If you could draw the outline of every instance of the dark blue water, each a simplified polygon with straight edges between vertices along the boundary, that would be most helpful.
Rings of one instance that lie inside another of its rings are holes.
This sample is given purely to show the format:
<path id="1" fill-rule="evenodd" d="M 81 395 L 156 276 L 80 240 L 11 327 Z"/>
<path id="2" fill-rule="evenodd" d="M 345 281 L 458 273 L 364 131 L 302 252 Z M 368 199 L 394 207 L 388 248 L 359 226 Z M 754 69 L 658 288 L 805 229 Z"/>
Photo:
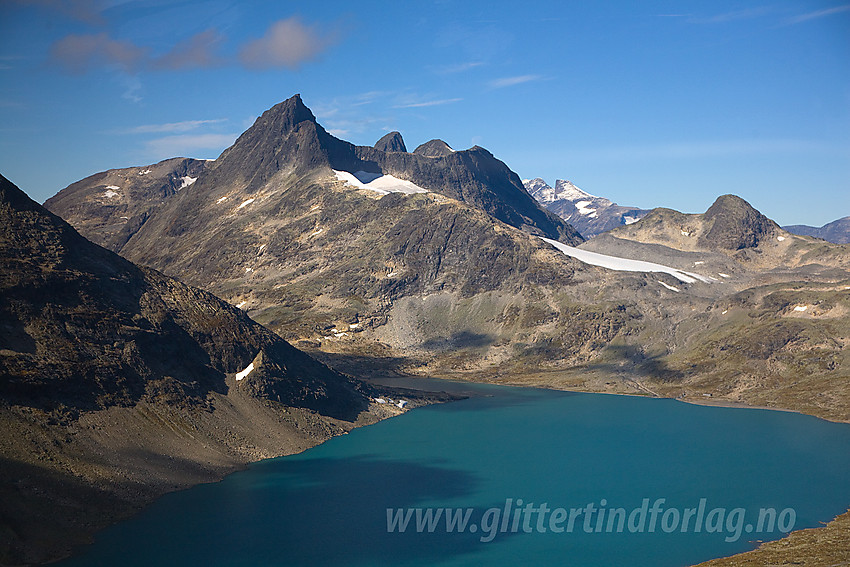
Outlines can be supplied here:
<path id="1" fill-rule="evenodd" d="M 303 454 L 261 462 L 220 482 L 165 496 L 140 515 L 101 534 L 94 545 L 61 566 L 120 565 L 243 566 L 316 565 L 458 565 L 681 566 L 754 548 L 753 541 L 782 538 L 781 529 L 815 527 L 845 511 L 850 503 L 850 427 L 792 413 L 693 406 L 674 401 L 486 386 L 472 387 L 484 396 L 414 411 L 334 439 Z M 415 510 L 404 533 L 388 532 L 388 509 L 403 516 L 408 508 L 461 510 L 471 509 L 465 531 L 447 528 L 443 510 L 432 531 L 417 532 Z M 756 530 L 761 508 L 764 512 L 761 533 Z M 773 528 L 769 531 L 770 508 L 775 511 Z M 568 526 L 571 508 L 579 511 Z"/>

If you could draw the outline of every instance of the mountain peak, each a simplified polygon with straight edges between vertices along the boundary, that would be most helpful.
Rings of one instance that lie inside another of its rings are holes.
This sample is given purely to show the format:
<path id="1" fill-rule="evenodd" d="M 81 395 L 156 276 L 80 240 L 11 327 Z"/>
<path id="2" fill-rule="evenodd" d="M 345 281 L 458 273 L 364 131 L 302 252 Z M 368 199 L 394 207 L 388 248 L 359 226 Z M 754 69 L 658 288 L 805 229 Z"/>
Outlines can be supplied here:
<path id="1" fill-rule="evenodd" d="M 746 200 L 734 195 L 721 195 L 703 215 L 704 222 L 709 223 L 710 227 L 703 235 L 701 240 L 721 248 L 732 250 L 755 247 L 769 234 L 779 228 L 777 224 L 752 207 Z"/>
<path id="2" fill-rule="evenodd" d="M 557 198 L 570 200 L 587 199 L 595 199 L 597 197 L 582 190 L 568 180 L 556 179 L 555 192 Z"/>
<path id="3" fill-rule="evenodd" d="M 374 148 L 381 151 L 390 152 L 407 152 L 402 136 L 398 131 L 394 131 L 385 135 L 376 142 Z"/>
<path id="4" fill-rule="evenodd" d="M 433 139 L 417 147 L 412 153 L 426 157 L 444 157 L 455 152 L 446 142 L 440 139 Z"/>

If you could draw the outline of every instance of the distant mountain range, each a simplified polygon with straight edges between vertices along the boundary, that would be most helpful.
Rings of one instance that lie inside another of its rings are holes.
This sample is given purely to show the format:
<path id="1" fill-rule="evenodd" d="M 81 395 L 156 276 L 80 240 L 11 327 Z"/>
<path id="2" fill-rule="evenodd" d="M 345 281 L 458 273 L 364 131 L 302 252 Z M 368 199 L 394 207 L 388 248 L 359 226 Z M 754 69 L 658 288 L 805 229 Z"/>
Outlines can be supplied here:
<path id="1" fill-rule="evenodd" d="M 592 195 L 580 189 L 569 181 L 557 179 L 554 189 L 541 178 L 523 180 L 524 187 L 536 200 L 577 229 L 587 239 L 619 226 L 634 223 L 650 211 L 634 207 L 620 206 L 605 198 Z"/>
<path id="2" fill-rule="evenodd" d="M 815 227 L 804 225 L 794 225 L 784 226 L 783 228 L 788 231 L 795 234 L 817 237 L 834 243 L 843 244 L 850 243 L 850 215 L 826 224 L 821 227 Z"/>

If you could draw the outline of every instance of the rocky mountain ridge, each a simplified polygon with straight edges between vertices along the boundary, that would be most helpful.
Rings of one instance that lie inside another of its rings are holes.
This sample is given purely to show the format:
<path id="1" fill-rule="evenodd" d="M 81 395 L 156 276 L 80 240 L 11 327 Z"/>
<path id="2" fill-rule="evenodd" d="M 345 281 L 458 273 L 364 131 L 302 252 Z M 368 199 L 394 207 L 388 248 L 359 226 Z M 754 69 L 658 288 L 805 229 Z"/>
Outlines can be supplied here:
<path id="1" fill-rule="evenodd" d="M 582 190 L 569 181 L 558 179 L 554 188 L 550 186 L 541 178 L 522 180 L 526 190 L 540 203 L 573 226 L 586 238 L 591 238 L 616 227 L 634 223 L 650 211 L 634 207 L 620 206 L 605 198 L 592 195 Z"/>
<path id="2" fill-rule="evenodd" d="M 836 244 L 846 244 L 850 243 L 850 215 L 828 223 L 820 227 L 816 227 L 805 225 L 795 225 L 783 226 L 782 228 L 787 231 L 794 234 L 814 237 L 823 239 Z"/>

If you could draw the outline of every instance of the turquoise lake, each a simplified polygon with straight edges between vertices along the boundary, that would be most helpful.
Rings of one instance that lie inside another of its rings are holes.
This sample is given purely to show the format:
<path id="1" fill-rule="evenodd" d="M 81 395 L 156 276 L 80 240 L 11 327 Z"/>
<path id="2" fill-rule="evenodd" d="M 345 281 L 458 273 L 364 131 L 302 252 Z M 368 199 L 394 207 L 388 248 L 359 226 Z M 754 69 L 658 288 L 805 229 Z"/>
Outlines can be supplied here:
<path id="1" fill-rule="evenodd" d="M 755 548 L 755 541 L 781 538 L 783 529 L 817 527 L 850 507 L 850 426 L 786 412 L 696 406 L 670 400 L 464 384 L 477 395 L 466 400 L 418 409 L 333 439 L 302 454 L 260 462 L 219 482 L 167 495 L 139 515 L 99 534 L 94 544 L 60 566 L 132 566 L 437 565 L 682 566 Z M 452 520 L 469 515 L 464 529 L 446 527 L 446 508 Z M 405 532 L 400 533 L 398 521 L 410 516 Z M 763 534 L 756 529 L 761 514 Z M 417 531 L 417 514 L 424 530 Z M 433 531 L 426 524 L 430 512 Z"/>

